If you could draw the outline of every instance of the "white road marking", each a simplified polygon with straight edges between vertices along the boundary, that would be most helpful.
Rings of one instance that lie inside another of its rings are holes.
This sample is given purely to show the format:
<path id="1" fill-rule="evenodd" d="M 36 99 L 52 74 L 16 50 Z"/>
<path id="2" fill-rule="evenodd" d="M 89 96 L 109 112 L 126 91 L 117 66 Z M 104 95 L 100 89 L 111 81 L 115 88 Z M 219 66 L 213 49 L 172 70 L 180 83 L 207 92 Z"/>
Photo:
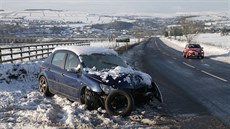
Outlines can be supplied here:
<path id="1" fill-rule="evenodd" d="M 191 65 L 184 62 L 182 63 L 185 64 L 185 65 L 194 69 L 195 69 L 195 67 Z"/>
<path id="2" fill-rule="evenodd" d="M 210 67 L 210 65 L 208 64 L 202 64 L 205 66 Z"/>
<path id="3" fill-rule="evenodd" d="M 221 80 L 225 82 L 229 82 L 228 81 L 222 78 L 207 72 L 202 70 L 201 72 L 202 72 L 217 79 Z"/>

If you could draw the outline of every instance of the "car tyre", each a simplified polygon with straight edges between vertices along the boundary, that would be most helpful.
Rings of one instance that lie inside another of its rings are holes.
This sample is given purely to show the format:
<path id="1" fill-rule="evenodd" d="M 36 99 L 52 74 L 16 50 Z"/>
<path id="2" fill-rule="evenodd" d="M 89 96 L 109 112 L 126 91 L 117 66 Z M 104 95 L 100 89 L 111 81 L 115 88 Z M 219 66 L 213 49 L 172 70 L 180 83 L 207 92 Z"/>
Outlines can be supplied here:
<path id="1" fill-rule="evenodd" d="M 43 76 L 42 75 L 39 79 L 39 89 L 40 93 L 44 96 L 51 97 L 49 96 L 53 96 L 53 95 L 49 90 L 48 82 L 46 78 Z"/>
<path id="2" fill-rule="evenodd" d="M 99 104 L 98 106 L 98 102 L 99 98 L 96 92 L 94 92 L 87 88 L 85 88 L 85 92 L 84 97 L 85 97 L 84 102 L 86 106 L 86 109 L 91 110 L 98 108 Z"/>
<path id="3" fill-rule="evenodd" d="M 189 57 L 186 53 L 186 57 L 188 60 Z"/>
<path id="4" fill-rule="evenodd" d="M 115 90 L 111 92 L 106 99 L 105 104 L 105 108 L 108 113 L 112 115 L 128 116 L 132 112 L 134 105 L 134 101 L 132 96 L 128 93 L 122 90 Z"/>
<path id="5" fill-rule="evenodd" d="M 186 56 L 187 55 L 183 54 L 183 57 L 186 58 Z"/>

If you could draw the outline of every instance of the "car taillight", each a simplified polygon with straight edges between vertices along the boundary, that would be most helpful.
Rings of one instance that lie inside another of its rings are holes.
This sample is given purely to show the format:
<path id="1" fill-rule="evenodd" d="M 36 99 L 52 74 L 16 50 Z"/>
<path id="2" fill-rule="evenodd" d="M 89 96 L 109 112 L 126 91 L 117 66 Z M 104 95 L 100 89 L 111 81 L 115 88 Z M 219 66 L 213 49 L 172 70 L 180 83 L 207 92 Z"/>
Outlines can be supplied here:
<path id="1" fill-rule="evenodd" d="M 187 52 L 192 53 L 194 52 L 190 50 L 190 51 Z"/>

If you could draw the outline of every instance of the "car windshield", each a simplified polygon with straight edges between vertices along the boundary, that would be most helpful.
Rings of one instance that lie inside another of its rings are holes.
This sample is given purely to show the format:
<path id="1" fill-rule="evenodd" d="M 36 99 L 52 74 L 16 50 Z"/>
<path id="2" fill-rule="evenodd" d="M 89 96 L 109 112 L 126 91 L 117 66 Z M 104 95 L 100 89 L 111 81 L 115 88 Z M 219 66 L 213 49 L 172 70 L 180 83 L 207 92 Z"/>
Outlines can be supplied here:
<path id="1" fill-rule="evenodd" d="M 85 68 L 94 68 L 94 66 L 97 70 L 110 69 L 114 68 L 118 66 L 127 67 L 127 64 L 119 57 L 115 55 L 101 54 L 94 54 L 90 55 L 82 55 L 81 57 L 84 69 Z"/>
<path id="2" fill-rule="evenodd" d="M 199 44 L 191 44 L 187 47 L 192 48 L 201 48 Z"/>

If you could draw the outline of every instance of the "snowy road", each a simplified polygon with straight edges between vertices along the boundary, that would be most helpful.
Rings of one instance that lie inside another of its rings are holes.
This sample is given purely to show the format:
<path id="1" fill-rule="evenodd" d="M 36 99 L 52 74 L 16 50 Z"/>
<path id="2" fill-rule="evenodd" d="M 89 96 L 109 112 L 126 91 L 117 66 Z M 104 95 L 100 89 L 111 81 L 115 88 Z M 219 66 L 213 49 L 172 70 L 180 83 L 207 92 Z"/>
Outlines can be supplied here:
<path id="1" fill-rule="evenodd" d="M 230 121 L 230 83 L 230 65 L 225 63 L 220 62 L 211 60 L 208 58 L 202 59 L 184 59 L 182 56 L 182 50 L 178 51 L 169 47 L 162 42 L 159 38 L 152 38 L 146 42 L 142 49 L 146 53 L 144 53 L 139 61 L 142 62 L 142 69 L 153 77 L 154 79 L 159 85 L 163 95 L 164 101 L 170 111 L 177 115 L 202 115 L 215 116 L 222 120 L 224 123 L 229 125 Z"/>

